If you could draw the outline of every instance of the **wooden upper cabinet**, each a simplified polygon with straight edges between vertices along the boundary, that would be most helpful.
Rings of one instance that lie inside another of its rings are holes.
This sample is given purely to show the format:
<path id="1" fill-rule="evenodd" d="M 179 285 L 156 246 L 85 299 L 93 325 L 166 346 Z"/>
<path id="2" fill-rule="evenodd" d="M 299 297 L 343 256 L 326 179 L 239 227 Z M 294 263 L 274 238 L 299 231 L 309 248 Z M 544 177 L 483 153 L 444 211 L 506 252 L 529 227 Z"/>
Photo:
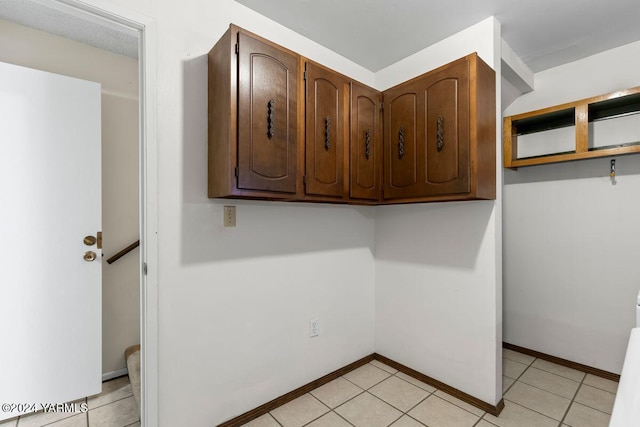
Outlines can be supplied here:
<path id="1" fill-rule="evenodd" d="M 474 54 L 472 54 L 383 92 L 385 104 L 384 161 L 384 200 L 394 202 L 482 199 L 495 199 L 495 73 Z"/>
<path id="2" fill-rule="evenodd" d="M 306 65 L 306 125 L 305 162 L 306 166 L 305 177 L 305 192 L 309 195 L 336 197 L 344 198 L 345 193 L 344 185 L 345 179 L 345 122 L 347 118 L 349 81 L 346 77 L 307 60 Z"/>
<path id="3" fill-rule="evenodd" d="M 239 64 L 238 103 L 238 188 L 244 189 L 296 193 L 297 129 L 297 94 L 298 60 L 296 56 L 276 47 L 269 45 L 240 32 L 238 40 L 238 60 Z"/>
<path id="4" fill-rule="evenodd" d="M 208 168 L 208 196 L 214 197 L 366 204 L 385 204 L 456 200 L 494 199 L 496 192 L 496 126 L 495 73 L 476 54 L 472 54 L 380 93 L 349 78 L 242 29 L 232 25 L 208 54 L 209 91 Z"/>
<path id="5" fill-rule="evenodd" d="M 299 56 L 287 50 L 234 26 L 230 28 L 209 53 L 209 197 L 290 198 L 297 192 L 298 100 Z"/>
<path id="6" fill-rule="evenodd" d="M 379 201 L 381 197 L 382 173 L 382 128 L 381 105 L 382 93 L 356 82 L 351 82 L 350 135 L 350 171 L 349 175 L 350 195 L 351 199 L 361 199 L 375 201 Z"/>
<path id="7" fill-rule="evenodd" d="M 444 194 L 467 193 L 470 189 L 469 102 L 469 61 L 461 61 L 439 72 L 431 74 L 424 82 L 425 110 L 424 116 L 425 136 L 425 159 L 424 176 L 420 176 L 424 194 Z"/>
<path id="8" fill-rule="evenodd" d="M 384 117 L 384 198 L 387 199 L 418 196 L 420 192 L 419 170 L 421 169 L 420 161 L 423 157 L 421 153 L 423 147 L 424 131 L 420 118 L 424 115 L 424 95 L 419 82 L 394 87 L 384 93 L 385 106 Z"/>

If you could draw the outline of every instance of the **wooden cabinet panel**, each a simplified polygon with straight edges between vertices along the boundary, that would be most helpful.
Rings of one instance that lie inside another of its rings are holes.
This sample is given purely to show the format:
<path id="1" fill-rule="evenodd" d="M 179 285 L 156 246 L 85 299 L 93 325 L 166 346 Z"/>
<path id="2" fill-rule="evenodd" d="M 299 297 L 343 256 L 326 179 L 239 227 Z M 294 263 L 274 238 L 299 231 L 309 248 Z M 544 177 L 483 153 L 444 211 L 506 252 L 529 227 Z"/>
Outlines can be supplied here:
<path id="1" fill-rule="evenodd" d="M 351 118 L 350 123 L 351 127 L 350 142 L 350 197 L 356 199 L 363 199 L 377 201 L 381 198 L 382 167 L 381 118 L 381 93 L 356 82 L 351 82 Z"/>
<path id="2" fill-rule="evenodd" d="M 280 199 L 291 199 L 299 190 L 297 175 L 299 169 L 297 156 L 299 140 L 298 133 L 299 55 L 232 25 L 208 54 L 208 74 L 209 82 L 208 105 L 209 126 L 208 131 L 208 197 Z"/>
<path id="3" fill-rule="evenodd" d="M 423 194 L 445 194 L 470 192 L 469 125 L 469 63 L 464 61 L 431 76 L 425 82 L 425 100 L 426 110 L 425 114 L 426 132 L 425 136 L 426 152 L 424 179 L 422 188 Z"/>
<path id="4" fill-rule="evenodd" d="M 425 158 L 419 152 L 423 146 L 424 133 L 419 119 L 424 113 L 424 95 L 419 85 L 413 84 L 392 89 L 384 93 L 384 97 L 386 105 L 385 112 L 384 151 L 384 195 L 386 199 L 402 197 L 410 197 L 420 194 L 418 175 L 421 168 L 420 161 Z"/>
<path id="5" fill-rule="evenodd" d="M 311 62 L 306 62 L 306 69 L 306 171 L 305 175 L 306 193 L 312 195 L 344 197 L 345 122 L 346 113 L 345 109 L 347 90 L 349 82 L 346 78 L 332 71 Z"/>
<path id="6" fill-rule="evenodd" d="M 292 193 L 296 193 L 297 113 L 297 90 L 298 62 L 297 57 L 275 47 L 268 45 L 245 34 L 239 33 L 238 59 L 239 63 L 238 120 L 238 187 L 242 189 L 260 190 Z"/>
<path id="7" fill-rule="evenodd" d="M 384 161 L 384 200 L 393 203 L 406 203 L 424 201 L 484 199 L 495 199 L 495 73 L 474 54 L 472 54 L 383 92 L 385 104 Z"/>

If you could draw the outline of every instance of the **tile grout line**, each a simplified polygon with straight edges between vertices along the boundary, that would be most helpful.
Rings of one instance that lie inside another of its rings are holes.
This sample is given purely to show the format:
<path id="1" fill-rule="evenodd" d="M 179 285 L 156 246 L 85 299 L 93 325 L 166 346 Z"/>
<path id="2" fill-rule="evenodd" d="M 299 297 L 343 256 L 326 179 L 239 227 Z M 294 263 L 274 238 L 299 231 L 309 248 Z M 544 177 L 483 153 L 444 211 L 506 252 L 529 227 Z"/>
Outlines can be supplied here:
<path id="1" fill-rule="evenodd" d="M 411 407 L 406 411 L 402 410 L 402 409 L 397 407 L 383 398 L 374 394 L 375 393 L 369 392 L 372 396 L 377 398 L 404 414 L 406 414 L 417 406 L 425 400 L 435 392 L 429 392 L 396 376 L 393 375 L 391 376 L 410 385 L 411 386 L 415 387 L 421 391 L 426 392 L 428 396 L 426 396 L 417 403 Z M 386 378 L 388 379 L 392 377 Z"/>
<path id="2" fill-rule="evenodd" d="M 527 366 L 518 376 L 518 378 L 514 379 L 513 383 L 508 387 L 508 390 L 510 390 L 528 369 L 532 366 L 536 359 L 535 359 L 530 363 L 532 364 L 527 365 Z M 504 390 L 502 398 L 505 399 L 506 390 L 505 392 Z M 510 378 L 509 376 L 508 378 Z M 512 377 L 511 379 L 513 379 Z M 525 382 L 524 384 L 526 384 Z M 504 369 L 503 370 L 504 372 Z"/>
<path id="3" fill-rule="evenodd" d="M 529 356 L 533 358 L 533 360 L 527 364 L 510 358 L 506 356 L 504 356 L 504 350 L 503 353 L 503 358 L 507 359 L 511 361 L 519 363 L 527 366 L 528 367 L 529 367 L 534 363 L 537 358 L 536 358 L 532 356 Z M 522 353 L 517 353 L 520 354 Z"/>
<path id="4" fill-rule="evenodd" d="M 312 389 L 311 391 L 307 393 L 311 398 L 316 400 L 317 401 L 326 408 L 328 409 L 328 410 L 317 417 L 302 425 L 304 426 L 301 427 L 307 426 L 310 424 L 323 417 L 327 414 L 331 412 L 332 412 L 332 408 L 331 408 L 311 393 Z"/>
<path id="5" fill-rule="evenodd" d="M 580 383 L 586 378 L 587 373 L 582 371 L 578 371 L 584 374 L 586 374 L 585 375 L 582 380 L 578 380 L 561 375 L 557 373 L 552 372 L 533 366 L 530 367 L 530 368 L 543 372 L 546 374 L 554 375 L 565 380 L 568 380 L 573 382 Z M 529 368 L 525 369 L 529 371 Z M 590 384 L 585 384 L 588 385 Z M 596 388 L 598 387 L 593 387 Z M 602 390 L 605 391 L 607 390 Z"/>
<path id="6" fill-rule="evenodd" d="M 381 380 L 370 386 L 365 389 L 361 386 L 350 380 L 343 375 L 342 378 L 343 378 L 360 388 L 366 391 L 377 385 L 394 375 L 395 374 L 391 374 L 384 370 L 374 365 L 373 366 L 370 362 L 362 366 L 366 366 L 368 364 L 385 373 L 387 376 Z M 359 367 L 355 370 L 360 369 Z M 348 373 L 355 372 L 353 371 L 352 371 Z"/>
<path id="7" fill-rule="evenodd" d="M 526 364 L 508 357 L 503 358 L 512 362 L 521 364 L 526 367 L 515 379 L 506 377 L 514 381 L 503 392 L 502 398 L 511 404 L 541 416 L 562 426 L 575 402 L 585 407 L 606 415 L 610 416 L 611 414 L 597 408 L 576 401 L 577 395 L 585 384 L 598 391 L 615 396 L 616 392 L 585 383 L 588 373 L 572 368 L 567 368 L 583 374 L 580 382 L 568 377 L 537 366 L 533 366 L 538 358 L 533 358 L 530 363 Z M 436 394 L 438 390 L 443 391 L 427 384 L 426 385 L 434 391 L 429 391 L 399 376 L 401 372 L 397 370 L 393 373 L 369 361 L 371 366 L 376 368 L 385 374 L 384 378 L 368 387 L 364 388 L 344 376 L 337 377 L 345 380 L 360 390 L 357 394 L 341 403 L 334 408 L 330 407 L 312 393 L 319 387 L 308 392 L 312 398 L 322 404 L 328 411 L 301 426 L 306 427 L 332 412 L 340 419 L 350 426 L 355 425 L 338 413 L 337 409 L 366 393 L 371 397 L 379 400 L 400 413 L 398 417 L 390 422 L 387 426 L 391 426 L 405 416 L 422 426 L 428 427 L 423 423 L 408 414 L 433 395 L 441 400 L 478 418 L 472 426 L 476 427 L 483 421 L 492 426 L 497 425 L 485 418 L 489 412 L 485 412 L 480 416 Z M 560 420 L 506 398 L 505 396 L 517 382 L 547 393 L 558 399 L 568 400 L 569 404 Z M 383 398 L 374 394 L 371 390 L 392 377 L 398 379 L 428 394 L 405 411 L 397 407 Z M 556 376 L 560 379 L 571 381 L 578 384 L 572 398 L 567 397 L 526 382 L 521 379 L 531 367 L 547 374 Z M 270 413 L 269 416 L 280 426 L 284 426 Z M 129 397 L 127 397 L 109 403 L 114 403 Z"/>
<path id="8" fill-rule="evenodd" d="M 514 379 L 514 385 L 527 370 L 532 366 L 533 362 L 529 365 L 526 365 L 519 362 L 515 362 L 526 366 L 526 368 L 519 374 L 517 378 L 506 377 L 509 378 Z M 504 374 L 504 367 L 503 369 L 503 376 L 507 376 L 505 375 Z M 509 389 L 511 387 L 510 385 Z M 535 362 L 535 359 L 534 360 Z M 512 385 L 513 387 L 513 384 Z M 504 396 L 504 393 L 503 394 Z"/>
<path id="9" fill-rule="evenodd" d="M 487 412 L 483 410 L 483 414 L 479 416 L 458 405 L 443 398 L 435 394 L 435 392 L 434 391 L 433 395 L 438 398 L 468 413 L 474 416 L 478 416 L 481 420 Z M 440 391 L 442 390 L 437 389 L 436 391 Z M 443 393 L 447 393 L 445 392 L 443 391 Z"/>
<path id="10" fill-rule="evenodd" d="M 527 410 L 535 413 L 555 422 L 559 422 L 560 421 L 548 415 L 542 413 L 536 410 L 530 408 L 519 403 L 506 399 L 509 402 L 514 405 L 516 405 Z"/>
<path id="11" fill-rule="evenodd" d="M 134 397 L 134 395 L 132 394 L 127 396 L 126 396 L 100 405 L 93 408 L 89 408 L 87 412 L 115 403 L 129 398 Z M 88 406 L 88 402 L 87 400 L 87 404 Z"/>
<path id="12" fill-rule="evenodd" d="M 615 396 L 617 393 L 617 389 L 616 392 L 612 392 L 609 390 L 604 389 L 587 383 L 584 383 L 584 385 L 594 388 L 601 391 L 606 392 Z"/>
<path id="13" fill-rule="evenodd" d="M 354 425 L 339 414 L 336 410 L 337 409 L 342 406 L 353 400 L 362 394 L 366 393 L 395 409 L 399 411 L 401 414 L 398 418 L 392 421 L 391 425 L 396 422 L 405 415 L 418 422 L 422 425 L 424 425 L 407 413 L 435 393 L 438 389 L 432 392 L 429 392 L 397 376 L 398 371 L 392 374 L 387 371 L 372 364 L 375 367 L 389 375 L 384 379 L 365 389 L 347 378 L 341 377 L 360 389 L 362 392 L 345 401 L 331 410 L 351 425 Z M 413 406 L 406 412 L 401 409 L 396 407 L 382 398 L 377 396 L 369 391 L 374 387 L 389 379 L 389 378 L 394 377 L 429 394 Z M 319 399 L 314 396 L 314 398 Z"/>
<path id="14" fill-rule="evenodd" d="M 586 408 L 591 409 L 606 415 L 610 417 L 612 414 L 593 407 L 581 402 L 577 401 L 574 402 L 577 404 L 586 407 Z M 573 404 L 573 401 L 572 402 Z"/>
<path id="15" fill-rule="evenodd" d="M 536 413 L 549 419 L 555 421 L 559 421 L 547 415 L 542 413 L 538 411 L 523 405 L 510 400 L 503 395 L 503 399 L 508 401 L 513 404 L 517 405 L 521 407 Z M 533 366 L 533 364 L 536 360 L 540 360 L 538 358 L 534 358 L 534 360 L 527 367 L 518 377 L 518 378 L 514 380 L 514 383 L 508 388 L 510 389 L 516 384 L 528 369 L 532 367 L 536 369 L 539 369 L 551 374 L 554 374 L 552 373 L 547 371 Z M 519 381 L 523 384 L 525 384 L 535 388 L 537 388 L 537 387 L 532 386 L 522 381 Z M 561 420 L 558 424 L 558 426 L 561 426 L 562 422 Z M 550 393 L 555 396 L 562 397 L 557 395 L 553 393 Z M 567 378 L 559 375 L 557 375 L 563 378 Z M 586 373 L 583 379 L 583 381 L 586 376 Z M 571 400 L 569 407 L 571 406 Z M 579 385 L 578 389 L 578 391 L 580 387 Z"/>
<path id="16" fill-rule="evenodd" d="M 571 368 L 567 369 L 572 369 L 583 374 L 581 381 L 577 381 L 573 379 L 539 367 L 533 366 L 533 364 L 537 358 L 536 358 L 508 388 L 503 395 L 514 386 L 516 382 L 520 382 L 536 389 L 544 391 L 553 395 L 570 401 L 569 405 L 559 425 L 563 423 L 565 418 L 574 402 L 577 395 L 582 386 L 585 385 L 607 393 L 615 395 L 615 393 L 584 383 L 587 377 L 588 373 L 586 372 Z M 529 368 L 537 369 L 549 374 L 558 376 L 558 377 L 578 383 L 578 386 L 572 398 L 570 399 L 548 390 L 543 389 L 534 385 L 528 383 L 520 379 Z M 586 407 L 610 416 L 611 414 L 588 405 L 577 402 Z M 535 410 L 522 405 L 519 405 L 542 415 L 548 418 L 552 418 Z M 517 403 L 507 399 L 505 399 L 512 403 L 517 404 Z M 511 359 L 508 359 L 514 362 L 518 362 Z M 547 362 L 550 363 L 554 362 Z"/>
<path id="17" fill-rule="evenodd" d="M 340 407 L 353 400 L 362 394 L 367 392 L 367 390 L 361 388 L 361 387 L 345 378 L 343 378 L 361 390 L 357 394 L 341 403 L 334 408 L 330 409 L 335 412 L 339 415 L 335 410 Z"/>
<path id="18" fill-rule="evenodd" d="M 338 416 L 338 417 L 342 419 L 350 425 L 356 427 L 356 426 L 344 417 L 342 416 L 337 412 L 333 410 L 330 412 L 332 412 Z"/>
<path id="19" fill-rule="evenodd" d="M 435 393 L 435 391 L 440 390 L 415 378 L 409 376 L 409 377 L 434 389 L 434 391 L 429 391 L 417 385 L 412 383 L 401 377 L 396 374 L 401 373 L 399 370 L 397 373 L 392 376 L 394 376 L 399 379 L 412 385 L 419 388 L 420 389 L 431 394 Z M 409 375 L 405 374 L 403 374 L 407 376 Z"/>
<path id="20" fill-rule="evenodd" d="M 398 376 L 396 374 L 401 371 L 397 371 L 393 376 L 400 380 L 401 380 L 427 393 L 427 396 L 426 396 L 406 411 L 407 412 L 402 413 L 422 426 L 428 427 L 408 413 L 418 406 L 425 401 L 431 396 L 435 394 L 438 389 L 434 387 L 430 386 L 435 391 L 428 391 L 414 384 L 413 384 Z M 417 378 L 416 381 L 420 381 Z M 403 417 L 401 416 L 399 419 Z M 395 422 L 398 420 L 394 421 Z"/>
<path id="21" fill-rule="evenodd" d="M 556 375 L 563 378 L 578 382 L 575 379 L 567 377 L 567 376 L 552 372 L 546 369 L 540 367 L 534 366 L 532 366 L 533 368 L 544 371 L 544 372 Z M 571 368 L 556 364 L 552 362 L 547 361 L 543 359 L 535 359 L 537 360 L 541 360 L 544 362 L 560 366 L 565 369 L 568 369 L 584 374 L 583 381 L 587 374 L 585 371 L 580 371 L 576 369 Z"/>
<path id="22" fill-rule="evenodd" d="M 571 408 L 572 407 L 576 397 L 580 390 L 586 378 L 586 372 L 583 378 L 575 392 L 573 398 L 572 398 L 570 403 L 566 410 L 564 415 L 561 420 L 559 426 L 562 426 Z"/>
<path id="23" fill-rule="evenodd" d="M 272 412 L 268 412 L 269 416 L 281 427 L 284 427 L 276 418 L 275 416 L 270 413 Z"/>
<path id="24" fill-rule="evenodd" d="M 564 399 L 571 400 L 572 402 L 572 398 L 566 397 L 553 392 L 534 385 L 528 383 L 524 381 L 518 381 L 521 383 L 534 388 L 551 394 L 557 397 Z M 573 381 L 579 384 L 576 390 L 576 393 L 582 384 L 575 381 Z M 575 392 L 574 395 L 575 397 Z"/>

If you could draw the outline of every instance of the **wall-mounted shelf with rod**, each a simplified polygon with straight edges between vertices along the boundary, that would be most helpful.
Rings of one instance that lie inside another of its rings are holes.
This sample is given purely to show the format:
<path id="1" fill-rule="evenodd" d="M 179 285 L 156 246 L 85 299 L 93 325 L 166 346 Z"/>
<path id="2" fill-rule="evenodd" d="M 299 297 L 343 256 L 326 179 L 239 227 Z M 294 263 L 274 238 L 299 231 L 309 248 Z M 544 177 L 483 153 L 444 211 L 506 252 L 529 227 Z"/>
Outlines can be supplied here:
<path id="1" fill-rule="evenodd" d="M 634 153 L 640 153 L 640 86 L 633 88 L 504 118 L 504 167 L 514 169 L 520 167 Z"/>

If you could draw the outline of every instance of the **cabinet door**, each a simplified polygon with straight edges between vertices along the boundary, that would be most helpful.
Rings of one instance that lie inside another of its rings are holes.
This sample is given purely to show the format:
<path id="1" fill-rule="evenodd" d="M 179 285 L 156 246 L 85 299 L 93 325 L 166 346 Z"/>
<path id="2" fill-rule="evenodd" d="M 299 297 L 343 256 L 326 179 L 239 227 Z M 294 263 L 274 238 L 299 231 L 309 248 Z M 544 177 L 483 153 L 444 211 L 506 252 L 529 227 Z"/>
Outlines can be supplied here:
<path id="1" fill-rule="evenodd" d="M 298 61 L 296 56 L 276 47 L 257 40 L 243 33 L 238 34 L 238 70 L 239 74 L 238 103 L 238 188 L 244 189 L 291 193 L 296 193 L 297 125 L 297 93 Z"/>
<path id="2" fill-rule="evenodd" d="M 381 122 L 380 104 L 381 98 L 381 93 L 356 82 L 351 82 L 351 113 L 350 154 L 350 197 L 360 199 L 379 200 L 381 195 L 381 180 L 382 150 L 380 126 Z"/>
<path id="3" fill-rule="evenodd" d="M 388 199 L 418 196 L 420 192 L 419 170 L 423 167 L 423 163 L 424 131 L 420 120 L 424 113 L 424 93 L 418 83 L 414 82 L 395 87 L 384 92 L 385 107 L 384 120 L 384 198 Z"/>
<path id="4" fill-rule="evenodd" d="M 470 191 L 470 169 L 469 64 L 469 60 L 456 62 L 440 71 L 426 76 L 424 83 L 425 108 L 424 117 L 425 139 L 424 168 L 421 172 L 421 192 L 425 195 L 431 195 L 465 193 Z"/>
<path id="5" fill-rule="evenodd" d="M 306 172 L 305 177 L 307 194 L 327 196 L 343 197 L 345 191 L 344 186 L 345 114 L 345 108 L 348 83 L 345 77 L 310 62 L 306 62 Z"/>

